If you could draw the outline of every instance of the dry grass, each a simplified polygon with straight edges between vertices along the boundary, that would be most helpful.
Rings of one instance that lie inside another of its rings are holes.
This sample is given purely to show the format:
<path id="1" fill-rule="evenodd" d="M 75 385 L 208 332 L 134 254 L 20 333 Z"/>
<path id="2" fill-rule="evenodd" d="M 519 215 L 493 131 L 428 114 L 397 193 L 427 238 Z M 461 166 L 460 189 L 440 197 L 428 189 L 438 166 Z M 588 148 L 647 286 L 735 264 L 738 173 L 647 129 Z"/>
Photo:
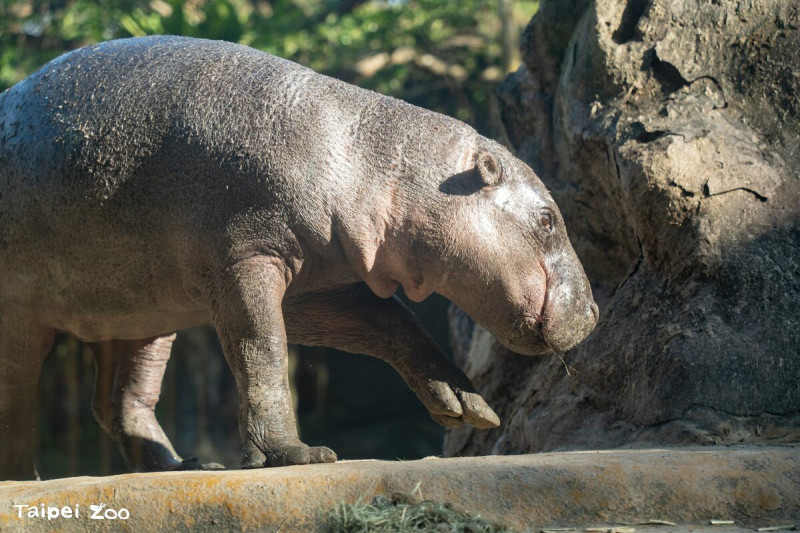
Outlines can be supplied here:
<path id="1" fill-rule="evenodd" d="M 478 516 L 472 516 L 452 509 L 449 505 L 425 501 L 418 503 L 406 503 L 399 501 L 393 501 L 386 497 L 380 496 L 369 502 L 362 502 L 354 504 L 342 504 L 338 506 L 325 517 L 323 530 L 332 533 L 374 533 L 434 532 L 467 533 L 510 533 L 512 530 L 492 523 Z"/>

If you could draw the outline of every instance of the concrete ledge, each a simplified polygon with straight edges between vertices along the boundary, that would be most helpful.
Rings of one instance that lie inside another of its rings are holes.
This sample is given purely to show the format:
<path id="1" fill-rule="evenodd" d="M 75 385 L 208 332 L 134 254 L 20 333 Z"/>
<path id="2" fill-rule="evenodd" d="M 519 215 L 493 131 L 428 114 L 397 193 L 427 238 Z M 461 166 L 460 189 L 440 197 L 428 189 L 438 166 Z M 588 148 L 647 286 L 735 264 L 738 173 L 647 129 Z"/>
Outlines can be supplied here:
<path id="1" fill-rule="evenodd" d="M 211 472 L 185 472 L 122 475 L 103 478 L 80 477 L 39 482 L 0 482 L 0 531 L 100 531 L 112 525 L 133 531 L 228 530 L 306 531 L 318 524 L 318 516 L 342 502 L 353 502 L 383 494 L 412 494 L 416 486 L 423 499 L 443 502 L 521 530 L 536 530 L 548 524 L 635 523 L 656 517 L 680 523 L 706 523 L 713 518 L 736 519 L 737 525 L 760 526 L 800 520 L 800 446 L 752 446 L 654 450 L 624 450 L 423 460 L 405 462 L 359 461 L 258 470 Z M 19 518 L 17 505 L 79 508 L 80 518 L 27 518 L 27 507 Z M 127 520 L 93 520 L 89 518 L 92 504 L 104 504 L 120 513 L 123 507 L 131 514 Z"/>

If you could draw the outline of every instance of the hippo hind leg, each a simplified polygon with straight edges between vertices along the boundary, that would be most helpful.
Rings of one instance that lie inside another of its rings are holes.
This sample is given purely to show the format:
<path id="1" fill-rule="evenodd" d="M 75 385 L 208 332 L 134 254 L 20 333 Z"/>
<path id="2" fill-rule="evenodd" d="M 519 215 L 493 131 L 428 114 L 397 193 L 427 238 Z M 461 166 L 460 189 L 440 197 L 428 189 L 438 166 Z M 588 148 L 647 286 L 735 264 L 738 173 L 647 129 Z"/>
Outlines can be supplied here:
<path id="1" fill-rule="evenodd" d="M 175 335 L 138 340 L 115 340 L 90 343 L 94 355 L 97 372 L 93 402 L 93 412 L 98 422 L 117 444 L 130 471 L 154 471 L 223 468 L 219 464 L 202 465 L 195 459 L 184 460 L 178 455 L 155 417 L 155 407 L 158 401 L 163 377 Z"/>
<path id="2" fill-rule="evenodd" d="M 17 480 L 38 479 L 35 463 L 34 451 L 38 448 L 35 441 L 36 421 L 36 399 L 39 378 L 43 362 L 53 342 L 54 330 L 28 320 L 9 311 L 9 307 L 0 303 L 0 480 Z"/>

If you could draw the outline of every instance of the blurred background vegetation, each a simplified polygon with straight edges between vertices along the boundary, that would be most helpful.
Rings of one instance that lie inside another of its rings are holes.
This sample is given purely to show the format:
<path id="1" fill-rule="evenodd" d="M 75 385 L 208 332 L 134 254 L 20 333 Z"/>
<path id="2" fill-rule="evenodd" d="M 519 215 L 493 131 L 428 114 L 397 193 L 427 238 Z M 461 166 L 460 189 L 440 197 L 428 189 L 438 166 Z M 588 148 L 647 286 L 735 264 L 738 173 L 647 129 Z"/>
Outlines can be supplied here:
<path id="1" fill-rule="evenodd" d="M 304 64 L 322 73 L 459 118 L 488 137 L 504 140 L 494 92 L 497 84 L 519 64 L 519 34 L 538 8 L 538 0 L 96 0 L 33 1 L 29 0 L 0 0 L 0 91 L 11 86 L 48 61 L 69 50 L 100 41 L 153 34 L 172 34 L 238 42 Z M 374 359 L 320 349 L 292 347 L 294 396 L 303 440 L 310 444 L 328 444 L 343 458 L 417 458 L 440 453 L 442 431 L 388 365 Z M 157 415 L 177 450 L 184 455 L 238 467 L 237 399 L 233 380 L 226 366 L 212 327 L 201 327 L 179 333 L 164 382 Z M 79 474 L 105 474 L 125 471 L 120 454 L 93 420 L 90 407 L 94 373 L 91 353 L 78 340 L 61 336 L 47 361 L 40 386 L 40 474 L 45 478 Z M 446 302 L 435 297 L 414 309 L 441 345 L 447 347 Z"/>

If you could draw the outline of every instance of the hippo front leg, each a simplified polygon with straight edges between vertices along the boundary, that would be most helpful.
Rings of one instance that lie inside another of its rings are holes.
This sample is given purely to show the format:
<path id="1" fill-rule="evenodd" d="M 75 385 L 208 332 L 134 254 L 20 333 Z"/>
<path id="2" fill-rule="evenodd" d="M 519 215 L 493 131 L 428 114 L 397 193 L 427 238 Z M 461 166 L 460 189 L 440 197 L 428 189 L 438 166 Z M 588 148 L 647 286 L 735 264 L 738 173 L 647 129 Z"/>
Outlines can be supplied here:
<path id="1" fill-rule="evenodd" d="M 336 454 L 327 447 L 310 447 L 299 440 L 289 387 L 287 344 L 281 305 L 286 287 L 284 271 L 277 261 L 263 257 L 255 257 L 239 263 L 225 272 L 218 281 L 212 303 L 214 321 L 227 361 L 236 380 L 239 396 L 239 424 L 243 455 L 242 466 L 247 468 L 328 462 L 335 462 Z"/>
<path id="2" fill-rule="evenodd" d="M 283 309 L 290 341 L 298 344 L 327 346 L 350 352 L 371 355 L 386 361 L 397 370 L 426 407 L 434 420 L 445 427 L 461 427 L 465 422 L 477 428 L 490 428 L 499 426 L 499 418 L 476 391 L 464 373 L 449 360 L 424 329 L 410 309 L 395 296 L 386 300 L 375 296 L 365 284 L 361 283 L 346 288 L 320 294 L 308 295 L 286 303 Z"/>

